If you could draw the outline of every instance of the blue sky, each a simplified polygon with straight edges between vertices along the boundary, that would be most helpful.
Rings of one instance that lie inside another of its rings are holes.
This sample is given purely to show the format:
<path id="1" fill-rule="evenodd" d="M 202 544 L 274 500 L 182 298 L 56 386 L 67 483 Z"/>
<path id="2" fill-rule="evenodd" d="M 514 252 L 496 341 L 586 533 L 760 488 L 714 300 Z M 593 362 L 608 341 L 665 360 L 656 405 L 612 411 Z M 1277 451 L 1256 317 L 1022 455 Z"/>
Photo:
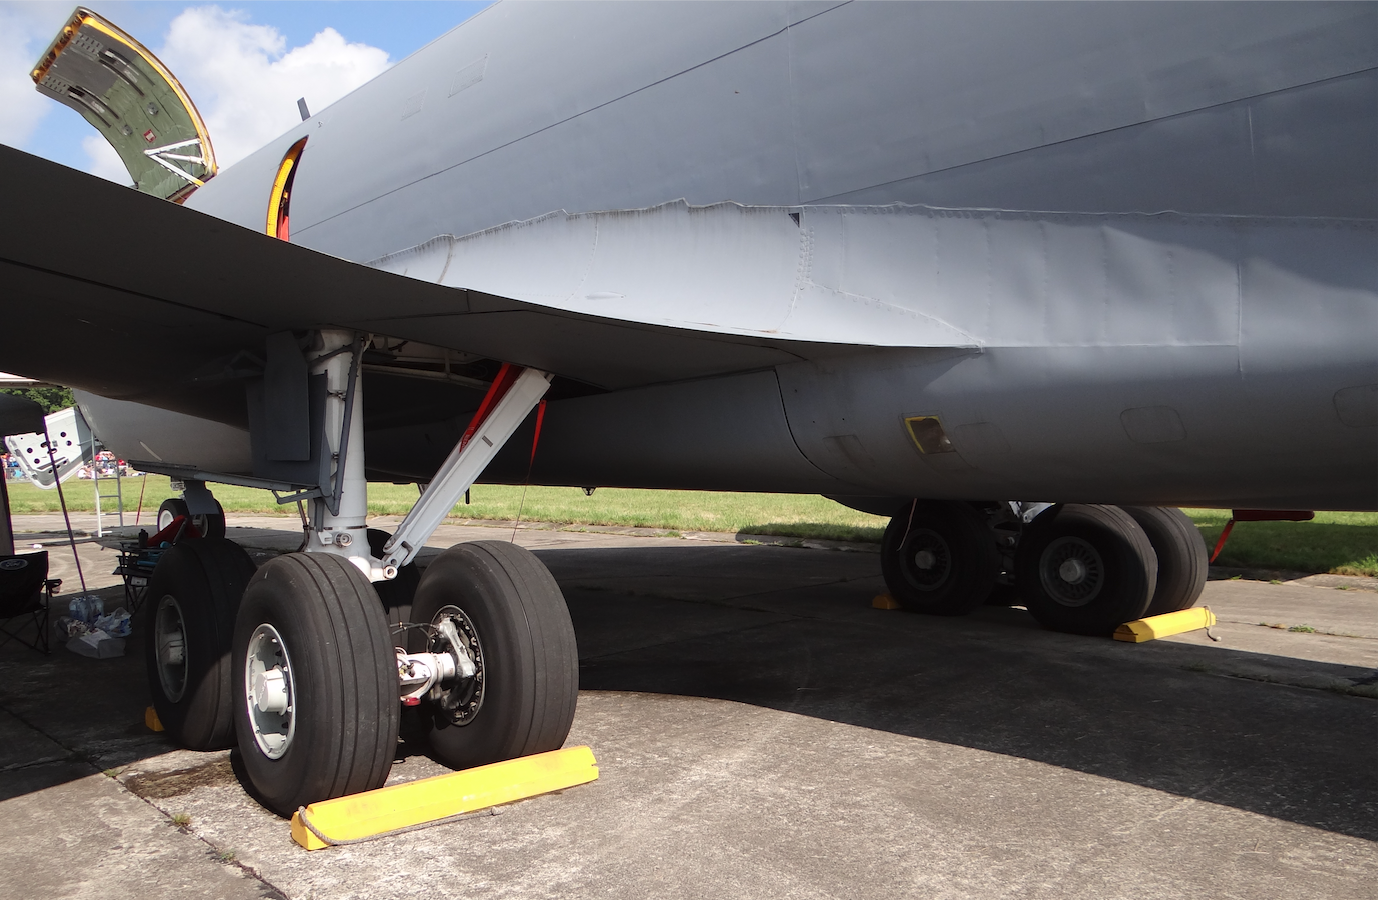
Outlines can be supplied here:
<path id="1" fill-rule="evenodd" d="M 85 5 L 116 24 L 154 51 L 185 84 L 205 119 L 223 162 L 230 163 L 285 130 L 296 119 L 295 97 L 305 94 L 313 113 L 490 5 L 486 2 L 332 0 L 198 3 L 86 0 Z M 74 111 L 36 94 L 27 72 L 78 3 L 68 2 L 0 2 L 0 141 L 49 159 L 120 181 L 124 169 L 88 124 Z M 230 80 L 221 73 L 230 68 L 242 76 Z M 339 37 L 319 37 L 329 28 Z M 294 53 L 292 66 L 280 64 Z"/>

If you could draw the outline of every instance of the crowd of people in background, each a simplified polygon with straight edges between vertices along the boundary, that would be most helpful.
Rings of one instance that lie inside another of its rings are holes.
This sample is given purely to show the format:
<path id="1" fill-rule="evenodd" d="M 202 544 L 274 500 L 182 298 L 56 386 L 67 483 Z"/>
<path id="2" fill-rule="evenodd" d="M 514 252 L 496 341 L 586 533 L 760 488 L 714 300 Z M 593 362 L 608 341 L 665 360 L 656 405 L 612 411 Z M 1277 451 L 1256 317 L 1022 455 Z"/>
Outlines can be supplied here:
<path id="1" fill-rule="evenodd" d="M 111 451 L 102 451 L 97 454 L 93 463 L 82 467 L 77 474 L 77 478 L 89 480 L 98 475 L 102 478 L 121 476 L 125 477 L 140 474 L 129 467 L 126 461 L 118 459 Z M 6 453 L 0 456 L 0 460 L 3 464 L 4 476 L 7 482 L 15 482 L 28 481 L 27 477 L 18 460 L 13 454 Z"/>

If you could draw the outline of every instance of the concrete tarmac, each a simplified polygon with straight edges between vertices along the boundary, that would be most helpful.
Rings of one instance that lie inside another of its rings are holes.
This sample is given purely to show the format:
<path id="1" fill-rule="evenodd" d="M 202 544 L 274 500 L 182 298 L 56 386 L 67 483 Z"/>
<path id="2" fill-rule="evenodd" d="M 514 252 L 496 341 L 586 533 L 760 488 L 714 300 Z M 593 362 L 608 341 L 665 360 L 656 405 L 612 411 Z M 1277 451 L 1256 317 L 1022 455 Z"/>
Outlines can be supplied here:
<path id="1" fill-rule="evenodd" d="M 581 697 L 570 743 L 592 746 L 602 774 L 593 784 L 507 806 L 501 812 L 362 844 L 309 853 L 292 843 L 285 822 L 261 809 L 239 788 L 231 754 L 177 751 L 142 725 L 147 696 L 139 634 L 125 657 L 96 661 L 58 649 L 46 659 L 12 642 L 0 650 L 0 896 L 9 897 L 704 897 L 1368 898 L 1378 880 L 1378 595 L 1359 579 L 1325 587 L 1243 580 L 1210 582 L 1203 600 L 1221 618 L 1213 642 L 1200 632 L 1139 645 L 1044 632 L 1019 608 L 988 607 L 965 619 L 941 619 L 870 607 L 882 586 L 875 554 L 524 528 L 515 535 L 550 567 L 568 599 L 581 647 Z M 291 519 L 233 519 L 231 535 L 260 559 L 297 547 Z M 113 551 L 79 544 L 89 585 L 112 585 Z M 446 771 L 413 748 L 402 747 L 391 779 L 408 780 Z M 513 537 L 509 528 L 443 526 L 431 545 Z M 71 553 L 53 546 L 55 575 Z M 109 607 L 123 589 L 106 586 Z"/>

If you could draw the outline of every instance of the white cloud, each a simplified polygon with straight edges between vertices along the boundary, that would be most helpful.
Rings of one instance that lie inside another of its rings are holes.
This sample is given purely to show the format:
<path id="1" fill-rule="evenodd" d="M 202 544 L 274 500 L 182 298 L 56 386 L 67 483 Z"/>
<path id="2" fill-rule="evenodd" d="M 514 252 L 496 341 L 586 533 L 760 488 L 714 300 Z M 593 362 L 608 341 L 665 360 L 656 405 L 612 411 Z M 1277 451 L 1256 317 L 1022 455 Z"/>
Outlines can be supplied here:
<path id="1" fill-rule="evenodd" d="M 86 171 L 92 174 L 123 185 L 130 185 L 132 180 L 128 170 L 119 156 L 102 134 L 92 134 L 82 138 L 82 147 L 90 161 Z"/>
<path id="2" fill-rule="evenodd" d="M 306 45 L 288 49 L 283 35 L 271 26 L 250 24 L 247 13 L 211 6 L 187 9 L 173 20 L 164 45 L 156 54 L 182 82 L 205 119 L 221 168 L 238 161 L 300 121 L 295 100 L 303 96 L 314 113 L 384 71 L 390 64 L 386 51 L 361 43 L 349 43 L 332 28 L 324 28 Z"/>
<path id="3" fill-rule="evenodd" d="M 29 75 L 32 67 L 70 12 L 70 8 L 62 4 L 6 4 L 0 7 L 0 142 L 15 147 L 24 147 L 40 121 L 51 109 L 52 101 L 38 94 Z"/>

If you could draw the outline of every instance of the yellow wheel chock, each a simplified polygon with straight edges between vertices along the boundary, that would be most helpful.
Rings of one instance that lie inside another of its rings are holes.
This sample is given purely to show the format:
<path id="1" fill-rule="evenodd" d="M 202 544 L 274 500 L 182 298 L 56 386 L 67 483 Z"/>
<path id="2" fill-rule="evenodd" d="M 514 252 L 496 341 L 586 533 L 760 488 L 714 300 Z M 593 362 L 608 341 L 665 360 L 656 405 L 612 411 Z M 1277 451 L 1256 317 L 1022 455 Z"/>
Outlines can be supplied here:
<path id="1" fill-rule="evenodd" d="M 1119 625 L 1113 634 L 1115 640 L 1138 643 L 1200 629 L 1208 629 L 1218 621 L 1213 613 L 1207 607 L 1197 607 L 1175 612 L 1163 614 L 1133 621 Z"/>
<path id="2" fill-rule="evenodd" d="M 309 851 L 337 844 L 352 843 L 475 811 L 586 783 L 598 779 L 598 768 L 590 747 L 577 746 L 464 770 L 311 804 L 297 811 L 291 819 L 292 839 Z"/>

